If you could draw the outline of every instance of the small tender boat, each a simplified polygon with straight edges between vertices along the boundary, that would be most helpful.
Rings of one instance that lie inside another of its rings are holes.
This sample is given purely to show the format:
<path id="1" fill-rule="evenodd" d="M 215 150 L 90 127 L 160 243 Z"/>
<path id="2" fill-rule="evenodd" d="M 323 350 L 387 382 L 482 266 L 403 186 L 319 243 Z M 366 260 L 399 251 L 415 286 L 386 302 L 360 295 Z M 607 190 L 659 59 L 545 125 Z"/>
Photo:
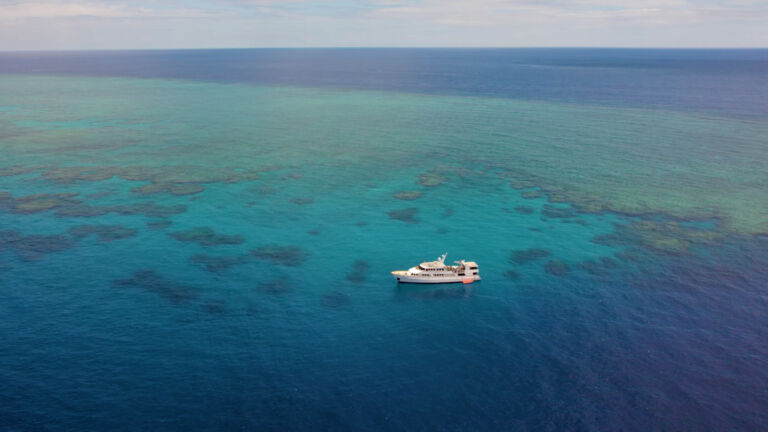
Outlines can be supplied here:
<path id="1" fill-rule="evenodd" d="M 481 280 L 477 263 L 472 261 L 454 261 L 459 265 L 452 266 L 448 266 L 444 263 L 447 253 L 445 253 L 435 261 L 425 262 L 408 270 L 399 270 L 390 272 L 399 283 L 420 283 L 424 284 L 449 283 L 470 283 Z"/>

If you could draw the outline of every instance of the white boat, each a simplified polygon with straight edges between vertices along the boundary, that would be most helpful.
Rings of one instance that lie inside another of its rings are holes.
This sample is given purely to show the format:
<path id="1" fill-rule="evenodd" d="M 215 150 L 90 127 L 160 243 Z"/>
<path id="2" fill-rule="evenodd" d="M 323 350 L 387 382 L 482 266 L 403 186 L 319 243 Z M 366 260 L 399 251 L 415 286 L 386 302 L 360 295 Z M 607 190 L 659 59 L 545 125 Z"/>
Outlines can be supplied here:
<path id="1" fill-rule="evenodd" d="M 444 263 L 447 253 L 445 253 L 435 261 L 428 262 L 424 262 L 407 270 L 402 270 L 392 271 L 391 273 L 399 283 L 418 283 L 425 284 L 448 283 L 470 283 L 481 280 L 477 263 L 472 261 L 454 261 L 459 265 L 452 266 L 448 266 Z"/>

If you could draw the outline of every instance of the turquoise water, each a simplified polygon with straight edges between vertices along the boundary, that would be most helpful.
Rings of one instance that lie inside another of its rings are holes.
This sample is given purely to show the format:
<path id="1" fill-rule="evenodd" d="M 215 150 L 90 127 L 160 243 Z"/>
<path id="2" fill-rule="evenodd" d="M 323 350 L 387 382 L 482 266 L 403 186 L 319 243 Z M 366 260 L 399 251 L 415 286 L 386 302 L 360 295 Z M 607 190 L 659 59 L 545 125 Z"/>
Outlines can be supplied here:
<path id="1" fill-rule="evenodd" d="M 12 429 L 443 429 L 447 430 L 758 429 L 766 426 L 766 265 L 768 122 L 759 118 L 689 110 L 381 90 L 153 78 L 7 74 L 0 76 L 0 310 L 3 339 L 0 423 Z M 449 258 L 478 260 L 484 281 L 472 285 L 398 286 L 388 274 L 448 252 Z"/>

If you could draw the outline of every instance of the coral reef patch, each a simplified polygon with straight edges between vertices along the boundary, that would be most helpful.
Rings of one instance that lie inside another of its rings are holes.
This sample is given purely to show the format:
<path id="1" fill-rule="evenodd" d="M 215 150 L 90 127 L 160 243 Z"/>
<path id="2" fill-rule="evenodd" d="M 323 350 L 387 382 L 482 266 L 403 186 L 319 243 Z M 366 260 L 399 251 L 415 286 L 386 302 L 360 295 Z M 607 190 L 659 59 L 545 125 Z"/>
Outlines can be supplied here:
<path id="1" fill-rule="evenodd" d="M 578 211 L 572 207 L 564 208 L 546 204 L 542 210 L 542 215 L 549 218 L 572 218 L 578 216 Z"/>
<path id="2" fill-rule="evenodd" d="M 233 266 L 246 263 L 248 262 L 250 257 L 248 255 L 228 256 L 213 256 L 201 254 L 191 256 L 190 260 L 191 262 L 202 266 L 207 271 L 214 273 L 218 273 L 226 270 Z"/>
<path id="3" fill-rule="evenodd" d="M 433 172 L 430 172 L 419 175 L 417 182 L 419 184 L 426 187 L 435 187 L 440 185 L 445 182 L 445 177 L 437 173 Z"/>
<path id="4" fill-rule="evenodd" d="M 510 269 L 505 272 L 504 275 L 506 279 L 513 280 L 518 279 L 520 275 L 517 271 Z"/>
<path id="5" fill-rule="evenodd" d="M 193 289 L 187 286 L 166 279 L 155 271 L 151 270 L 141 270 L 136 272 L 129 278 L 116 281 L 114 284 L 119 287 L 136 287 L 157 294 L 175 304 L 196 298 L 196 296 Z"/>
<path id="6" fill-rule="evenodd" d="M 122 239 L 136 235 L 138 231 L 132 228 L 125 227 L 121 225 L 81 225 L 69 229 L 70 234 L 78 238 L 83 238 L 92 235 L 97 236 L 99 240 L 104 242 Z"/>
<path id="7" fill-rule="evenodd" d="M 348 295 L 342 292 L 338 291 L 332 291 L 324 294 L 322 298 L 322 304 L 327 307 L 336 308 L 347 306 L 350 302 L 350 299 Z"/>
<path id="8" fill-rule="evenodd" d="M 161 220 L 156 220 L 148 221 L 146 224 L 149 229 L 156 230 L 162 230 L 167 228 L 171 226 L 173 221 L 160 219 Z"/>
<path id="9" fill-rule="evenodd" d="M 352 270 L 346 277 L 350 282 L 357 283 L 361 283 L 365 281 L 366 275 L 370 269 L 370 265 L 367 261 L 361 260 L 356 260 L 352 266 Z"/>
<path id="10" fill-rule="evenodd" d="M 411 200 L 415 200 L 419 198 L 423 195 L 423 192 L 417 191 L 403 191 L 396 193 L 394 196 L 396 199 L 409 201 Z"/>
<path id="11" fill-rule="evenodd" d="M 16 231 L 0 231 L 0 250 L 11 250 L 16 252 L 24 261 L 34 261 L 40 259 L 46 254 L 63 251 L 71 248 L 75 246 L 76 242 L 71 236 L 65 235 L 26 235 Z"/>
<path id="12" fill-rule="evenodd" d="M 521 197 L 525 199 L 534 199 L 542 197 L 544 195 L 543 191 L 539 190 L 540 189 L 536 189 L 534 190 L 526 190 L 521 193 Z"/>
<path id="13" fill-rule="evenodd" d="M 561 277 L 566 275 L 569 270 L 569 266 L 565 262 L 557 260 L 550 260 L 546 263 L 545 268 L 546 272 L 553 275 Z"/>
<path id="14" fill-rule="evenodd" d="M 526 206 L 520 205 L 522 206 L 516 206 L 514 209 L 517 213 L 525 215 L 527 215 L 531 214 L 535 212 L 535 208 L 534 207 Z"/>
<path id="15" fill-rule="evenodd" d="M 258 259 L 269 261 L 276 264 L 295 267 L 301 266 L 306 258 L 306 255 L 299 246 L 287 246 L 270 244 L 272 245 L 263 245 L 256 249 L 251 251 L 251 255 Z"/>
<path id="16" fill-rule="evenodd" d="M 414 224 L 420 222 L 416 217 L 417 212 L 418 214 L 419 209 L 415 207 L 405 208 L 407 209 L 389 211 L 387 213 L 390 219 L 394 219 L 402 221 L 402 222 Z"/>
<path id="17" fill-rule="evenodd" d="M 533 261 L 548 257 L 552 254 L 549 250 L 538 248 L 528 248 L 530 249 L 517 250 L 513 251 L 510 258 L 511 262 L 518 264 L 524 264 Z"/>
<path id="18" fill-rule="evenodd" d="M 308 205 L 314 203 L 314 199 L 310 197 L 296 197 L 291 199 L 291 203 L 299 205 Z"/>
<path id="19" fill-rule="evenodd" d="M 634 221 L 628 224 L 617 225 L 614 233 L 597 236 L 592 241 L 599 244 L 614 246 L 636 247 L 637 245 L 654 252 L 672 255 L 678 255 L 686 253 L 693 244 L 703 245 L 713 244 L 723 239 L 726 235 L 718 230 L 702 229 L 682 225 L 675 221 L 657 221 L 645 220 L 643 221 Z"/>
<path id="20" fill-rule="evenodd" d="M 283 279 L 276 279 L 261 284 L 256 286 L 255 289 L 259 291 L 274 295 L 280 295 L 288 293 L 292 291 L 293 289 L 290 283 Z"/>
<path id="21" fill-rule="evenodd" d="M 241 244 L 246 240 L 240 235 L 231 235 L 219 234 L 210 228 L 208 227 L 196 227 L 186 230 L 173 232 L 168 234 L 171 237 L 182 242 L 193 242 L 205 246 L 232 245 Z"/>
<path id="22" fill-rule="evenodd" d="M 204 187 L 198 184 L 192 183 L 171 184 L 163 183 L 152 183 L 131 189 L 132 192 L 144 195 L 149 195 L 163 193 L 169 193 L 178 196 L 183 196 L 196 194 L 205 191 Z"/>

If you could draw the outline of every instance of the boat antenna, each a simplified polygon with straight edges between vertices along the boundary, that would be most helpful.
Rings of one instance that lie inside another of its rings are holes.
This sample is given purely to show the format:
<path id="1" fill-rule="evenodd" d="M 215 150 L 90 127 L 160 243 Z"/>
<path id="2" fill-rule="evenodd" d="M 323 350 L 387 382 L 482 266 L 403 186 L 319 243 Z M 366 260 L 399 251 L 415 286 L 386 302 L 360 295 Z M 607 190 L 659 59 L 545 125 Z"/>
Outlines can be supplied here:
<path id="1" fill-rule="evenodd" d="M 438 257 L 438 261 L 442 264 L 444 263 L 445 259 L 447 256 L 447 252 L 445 252 L 439 259 Z"/>

